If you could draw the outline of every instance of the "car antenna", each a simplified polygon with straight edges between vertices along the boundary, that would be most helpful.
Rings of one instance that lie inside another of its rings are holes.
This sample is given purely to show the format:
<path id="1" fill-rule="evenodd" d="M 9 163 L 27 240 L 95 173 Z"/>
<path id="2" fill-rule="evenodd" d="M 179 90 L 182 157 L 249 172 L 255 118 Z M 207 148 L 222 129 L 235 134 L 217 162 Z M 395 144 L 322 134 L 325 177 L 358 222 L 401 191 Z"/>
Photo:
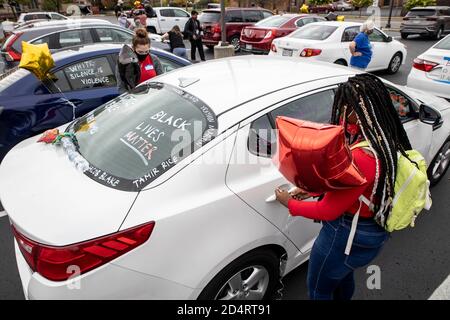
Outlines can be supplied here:
<path id="1" fill-rule="evenodd" d="M 185 88 L 199 81 L 201 79 L 197 78 L 179 78 L 179 86 L 183 88 Z"/>

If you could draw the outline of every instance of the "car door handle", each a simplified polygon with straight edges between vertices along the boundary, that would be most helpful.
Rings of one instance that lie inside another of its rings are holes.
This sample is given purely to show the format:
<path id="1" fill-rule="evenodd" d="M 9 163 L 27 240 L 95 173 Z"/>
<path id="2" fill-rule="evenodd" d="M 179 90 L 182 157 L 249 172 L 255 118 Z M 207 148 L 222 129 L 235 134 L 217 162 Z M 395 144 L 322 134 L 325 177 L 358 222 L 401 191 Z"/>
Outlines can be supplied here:
<path id="1" fill-rule="evenodd" d="M 177 18 L 176 20 L 175 18 L 175 21 L 179 21 L 181 20 Z"/>
<path id="2" fill-rule="evenodd" d="M 292 184 L 284 184 L 278 187 L 279 188 L 285 190 L 287 189 L 289 193 L 294 191 L 298 188 L 295 186 L 290 185 Z M 276 201 L 276 197 L 275 193 L 266 198 L 265 202 L 269 203 L 272 202 Z"/>
<path id="3" fill-rule="evenodd" d="M 160 19 L 160 21 L 167 21 L 164 19 Z"/>

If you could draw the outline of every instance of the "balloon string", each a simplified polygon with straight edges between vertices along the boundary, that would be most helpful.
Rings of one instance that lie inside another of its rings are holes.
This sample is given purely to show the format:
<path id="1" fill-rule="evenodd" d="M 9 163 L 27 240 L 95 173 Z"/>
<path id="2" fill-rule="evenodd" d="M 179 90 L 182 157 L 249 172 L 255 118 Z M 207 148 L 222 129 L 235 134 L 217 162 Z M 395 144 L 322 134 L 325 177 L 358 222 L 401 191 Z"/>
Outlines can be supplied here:
<path id="1" fill-rule="evenodd" d="M 66 101 L 72 108 L 72 121 L 76 119 L 76 108 L 77 108 L 75 104 L 67 98 L 67 96 L 63 93 L 59 87 L 52 79 L 48 78 L 48 80 L 53 81 L 53 83 L 54 87 L 59 91 L 56 93 L 60 93 L 62 96 Z M 45 80 L 41 81 L 45 88 L 50 92 L 52 92 L 52 90 L 45 84 Z"/>

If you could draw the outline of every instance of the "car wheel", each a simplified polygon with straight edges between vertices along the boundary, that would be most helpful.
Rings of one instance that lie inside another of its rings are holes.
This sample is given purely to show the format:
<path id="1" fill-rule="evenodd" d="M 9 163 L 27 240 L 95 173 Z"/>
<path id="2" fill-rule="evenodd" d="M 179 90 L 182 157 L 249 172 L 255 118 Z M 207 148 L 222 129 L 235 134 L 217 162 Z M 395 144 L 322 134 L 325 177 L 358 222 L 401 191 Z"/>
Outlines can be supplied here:
<path id="1" fill-rule="evenodd" d="M 347 62 L 346 61 L 342 59 L 339 59 L 334 62 L 334 63 L 339 65 L 348 66 Z"/>
<path id="2" fill-rule="evenodd" d="M 279 259 L 273 251 L 267 250 L 254 250 L 242 256 L 231 263 L 218 273 L 204 289 L 198 298 L 200 300 L 260 300 L 267 299 L 271 297 L 279 280 Z"/>
<path id="3" fill-rule="evenodd" d="M 430 185 L 433 186 L 437 184 L 442 178 L 444 176 L 450 165 L 450 136 L 445 142 L 435 157 L 430 164 L 428 168 L 428 176 L 430 181 Z"/>
<path id="4" fill-rule="evenodd" d="M 434 37 L 434 39 L 438 40 L 442 38 L 443 32 L 443 30 L 444 32 L 443 27 L 440 27 L 436 33 Z"/>
<path id="5" fill-rule="evenodd" d="M 157 33 L 155 27 L 147 27 L 147 31 L 151 33 L 156 34 Z"/>
<path id="6" fill-rule="evenodd" d="M 399 69 L 402 63 L 402 54 L 399 52 L 397 52 L 392 58 L 388 66 L 388 68 L 387 70 L 389 74 L 395 74 Z"/>
<path id="7" fill-rule="evenodd" d="M 401 38 L 403 39 L 407 39 L 408 38 L 408 34 L 404 33 L 401 33 Z"/>
<path id="8" fill-rule="evenodd" d="M 232 36 L 230 40 L 230 44 L 233 45 L 235 53 L 236 51 L 237 53 L 240 49 L 240 37 L 238 36 Z"/>

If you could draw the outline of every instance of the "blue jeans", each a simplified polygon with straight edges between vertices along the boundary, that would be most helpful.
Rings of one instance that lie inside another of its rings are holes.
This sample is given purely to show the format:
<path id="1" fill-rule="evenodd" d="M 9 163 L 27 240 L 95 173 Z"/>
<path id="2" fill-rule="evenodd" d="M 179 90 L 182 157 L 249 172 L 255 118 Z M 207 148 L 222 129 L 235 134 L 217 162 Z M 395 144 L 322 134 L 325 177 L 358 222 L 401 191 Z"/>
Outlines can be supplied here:
<path id="1" fill-rule="evenodd" d="M 312 248 L 309 264 L 307 279 L 308 290 L 310 299 L 317 300 L 350 300 L 355 290 L 354 275 L 354 270 L 368 264 L 377 256 L 388 237 L 388 233 L 372 219 L 361 219 L 360 217 L 350 253 L 348 256 L 344 253 L 350 231 L 352 218 L 348 216 L 344 215 L 333 221 L 324 221 L 323 226 Z"/>
<path id="2" fill-rule="evenodd" d="M 175 54 L 175 55 L 185 59 L 188 59 L 186 52 L 186 49 L 181 47 L 177 47 L 179 48 L 174 48 L 173 50 L 173 54 Z"/>

